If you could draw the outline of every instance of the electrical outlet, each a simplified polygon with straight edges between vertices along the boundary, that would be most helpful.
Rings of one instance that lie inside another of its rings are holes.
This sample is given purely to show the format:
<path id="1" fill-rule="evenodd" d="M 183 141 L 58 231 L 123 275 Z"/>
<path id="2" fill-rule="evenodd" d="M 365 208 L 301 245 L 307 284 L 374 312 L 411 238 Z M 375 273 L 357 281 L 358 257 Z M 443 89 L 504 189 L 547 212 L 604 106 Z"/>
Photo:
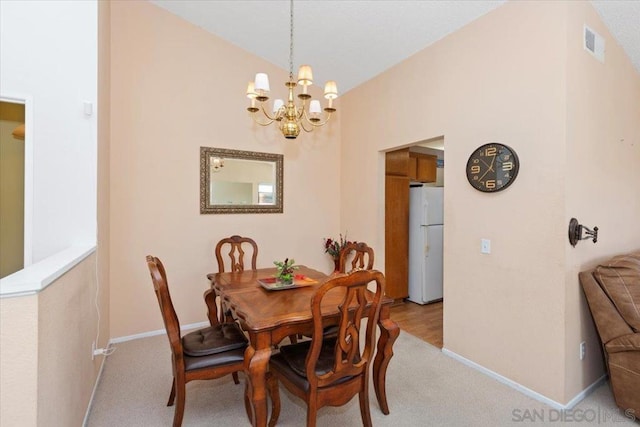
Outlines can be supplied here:
<path id="1" fill-rule="evenodd" d="M 580 360 L 584 360 L 586 353 L 586 341 L 585 343 L 584 341 L 580 343 L 579 350 L 579 356 Z"/>

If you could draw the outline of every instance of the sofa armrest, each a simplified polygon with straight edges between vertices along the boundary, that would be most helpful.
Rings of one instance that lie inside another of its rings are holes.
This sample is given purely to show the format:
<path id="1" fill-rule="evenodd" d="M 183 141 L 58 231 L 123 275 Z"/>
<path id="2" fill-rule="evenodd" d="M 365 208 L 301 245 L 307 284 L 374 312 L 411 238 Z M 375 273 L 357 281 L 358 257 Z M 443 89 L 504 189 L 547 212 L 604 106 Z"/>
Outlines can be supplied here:
<path id="1" fill-rule="evenodd" d="M 581 284 L 599 335 L 602 343 L 605 344 L 618 337 L 625 336 L 635 333 L 625 321 L 594 277 L 593 270 L 579 273 L 579 280 Z"/>
<path id="2" fill-rule="evenodd" d="M 640 333 L 634 333 L 615 338 L 605 344 L 605 348 L 608 353 L 614 353 L 628 351 L 640 351 Z"/>

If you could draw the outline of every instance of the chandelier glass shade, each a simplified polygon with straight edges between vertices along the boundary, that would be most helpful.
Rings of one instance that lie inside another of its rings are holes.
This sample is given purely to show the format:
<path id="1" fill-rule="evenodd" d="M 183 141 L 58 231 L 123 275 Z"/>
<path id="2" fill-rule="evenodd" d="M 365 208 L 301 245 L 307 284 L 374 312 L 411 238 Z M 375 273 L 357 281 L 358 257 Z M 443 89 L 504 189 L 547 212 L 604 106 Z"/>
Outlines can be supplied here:
<path id="1" fill-rule="evenodd" d="M 272 108 L 268 107 L 269 94 L 270 90 L 269 79 L 266 73 L 257 73 L 253 82 L 249 82 L 247 89 L 247 96 L 250 101 L 250 105 L 247 109 L 256 123 L 262 126 L 267 126 L 275 122 L 286 139 L 294 139 L 300 134 L 301 130 L 308 132 L 327 123 L 336 109 L 333 105 L 333 101 L 338 95 L 336 81 L 329 81 L 325 84 L 324 97 L 327 101 L 327 105 L 322 110 L 320 100 L 313 100 L 308 88 L 313 84 L 312 68 L 308 65 L 301 65 L 298 71 L 297 80 L 294 80 L 293 69 L 293 0 L 290 1 L 290 45 L 289 68 L 289 80 L 284 84 L 288 89 L 288 96 L 286 100 L 278 99 L 273 100 Z M 300 88 L 296 96 L 295 92 L 298 85 Z"/>

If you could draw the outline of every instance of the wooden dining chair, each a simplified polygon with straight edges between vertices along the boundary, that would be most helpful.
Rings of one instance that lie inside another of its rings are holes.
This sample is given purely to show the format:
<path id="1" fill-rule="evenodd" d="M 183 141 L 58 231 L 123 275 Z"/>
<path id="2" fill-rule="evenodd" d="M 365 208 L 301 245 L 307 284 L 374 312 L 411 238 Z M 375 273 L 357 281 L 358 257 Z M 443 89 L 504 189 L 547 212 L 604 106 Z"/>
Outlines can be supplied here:
<path id="1" fill-rule="evenodd" d="M 237 372 L 243 370 L 244 352 L 247 346 L 247 340 L 239 327 L 236 323 L 219 323 L 217 315 L 213 316 L 213 320 L 210 327 L 201 329 L 181 337 L 180 325 L 170 297 L 165 269 L 161 261 L 157 258 L 149 255 L 146 259 L 156 295 L 169 340 L 172 353 L 173 381 L 171 392 L 167 406 L 172 406 L 177 397 L 177 402 L 174 414 L 173 427 L 181 426 L 184 413 L 186 385 L 189 381 L 213 379 L 232 374 L 235 384 L 239 384 Z"/>
<path id="2" fill-rule="evenodd" d="M 244 237 L 237 235 L 233 235 L 229 237 L 221 239 L 217 244 L 215 248 L 215 255 L 218 266 L 218 272 L 222 273 L 226 271 L 236 272 L 245 270 L 245 254 L 248 259 L 250 253 L 250 270 L 256 270 L 257 257 L 258 253 L 258 247 L 255 241 L 248 237 Z M 227 322 L 234 321 L 230 311 L 225 305 L 223 301 L 220 301 L 221 308 L 220 311 L 220 322 Z M 223 251 L 227 250 L 228 246 L 228 263 L 225 262 L 225 257 Z M 228 270 L 225 270 L 225 264 L 228 264 Z M 209 275 L 208 278 L 211 278 L 215 275 Z M 205 301 L 207 298 L 207 293 L 205 293 Z M 248 255 L 245 250 L 249 251 Z"/>
<path id="3" fill-rule="evenodd" d="M 351 260 L 351 271 L 361 269 L 372 270 L 374 263 L 374 250 L 364 242 L 348 242 L 343 248 L 340 253 L 339 262 L 340 267 L 339 271 L 343 273 L 347 272 L 347 262 L 353 252 L 354 254 Z"/>
<path id="4" fill-rule="evenodd" d="M 372 426 L 369 405 L 369 366 L 374 352 L 375 336 L 385 285 L 385 278 L 381 272 L 374 270 L 358 270 L 347 274 L 341 274 L 330 277 L 317 291 L 311 299 L 311 308 L 313 319 L 313 335 L 310 341 L 280 347 L 280 353 L 271 357 L 268 381 L 268 387 L 272 400 L 272 415 L 268 425 L 274 426 L 279 416 L 280 404 L 278 384 L 282 383 L 290 392 L 304 400 L 308 405 L 307 426 L 316 426 L 317 410 L 324 406 L 340 406 L 346 404 L 358 393 L 363 426 Z M 332 339 L 323 335 L 323 300 L 325 313 L 328 305 L 339 310 L 338 335 Z M 367 285 L 375 281 L 376 289 L 369 308 L 365 331 L 362 330 L 362 321 L 367 303 Z M 364 348 L 360 344 L 360 336 L 364 332 Z"/>
<path id="5" fill-rule="evenodd" d="M 215 254 L 218 265 L 218 272 L 223 273 L 221 272 L 229 271 L 233 272 L 245 270 L 245 249 L 250 249 L 251 253 L 251 270 L 256 270 L 256 266 L 258 251 L 258 247 L 256 243 L 253 239 L 246 237 L 242 237 L 238 235 L 234 235 L 230 237 L 221 239 L 217 244 L 215 250 Z M 230 262 L 228 270 L 225 270 L 225 262 L 223 254 L 223 250 L 227 245 L 229 248 L 229 252 L 227 253 Z"/>

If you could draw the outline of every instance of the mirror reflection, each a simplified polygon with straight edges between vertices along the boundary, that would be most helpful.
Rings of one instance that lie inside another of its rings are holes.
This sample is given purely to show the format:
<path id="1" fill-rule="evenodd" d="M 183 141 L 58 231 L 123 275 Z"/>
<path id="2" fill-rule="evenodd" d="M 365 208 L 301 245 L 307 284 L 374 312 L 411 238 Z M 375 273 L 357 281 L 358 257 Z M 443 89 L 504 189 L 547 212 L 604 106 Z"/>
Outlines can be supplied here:
<path id="1" fill-rule="evenodd" d="M 201 213 L 282 213 L 282 171 L 283 155 L 206 147 L 201 147 Z"/>

